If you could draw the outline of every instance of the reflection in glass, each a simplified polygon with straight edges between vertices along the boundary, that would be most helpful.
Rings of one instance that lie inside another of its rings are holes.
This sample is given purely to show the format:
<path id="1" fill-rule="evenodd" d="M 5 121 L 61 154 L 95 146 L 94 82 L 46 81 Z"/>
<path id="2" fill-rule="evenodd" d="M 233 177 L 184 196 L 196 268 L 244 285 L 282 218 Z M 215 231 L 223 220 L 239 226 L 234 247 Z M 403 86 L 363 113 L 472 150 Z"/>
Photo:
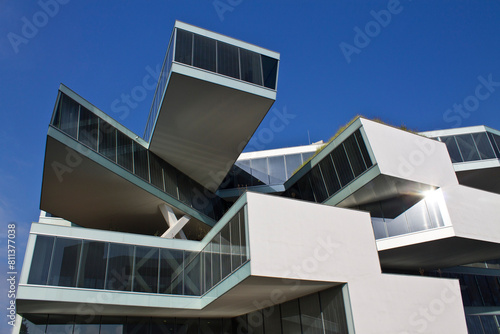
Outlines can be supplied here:
<path id="1" fill-rule="evenodd" d="M 132 283 L 132 272 L 133 262 L 134 246 L 121 244 L 110 244 L 108 263 L 106 278 L 106 289 L 111 290 L 131 291 Z"/>
<path id="2" fill-rule="evenodd" d="M 440 138 L 446 145 L 448 152 L 453 163 L 460 162 L 464 161 L 463 160 L 461 154 L 454 136 L 449 136 L 445 137 Z"/>
<path id="3" fill-rule="evenodd" d="M 217 41 L 217 53 L 218 73 L 232 77 L 238 79 L 240 78 L 239 69 L 238 47 L 218 41 Z"/>
<path id="4" fill-rule="evenodd" d="M 211 71 L 216 73 L 216 41 L 212 39 L 199 35 L 195 34 L 194 39 L 193 66 Z"/>
<path id="5" fill-rule="evenodd" d="M 354 179 L 354 175 L 350 166 L 348 158 L 346 153 L 342 144 L 335 148 L 331 154 L 333 159 L 334 165 L 338 174 L 342 187 L 345 187 L 348 183 Z"/>
<path id="6" fill-rule="evenodd" d="M 254 52 L 244 49 L 240 49 L 240 59 L 241 79 L 245 81 L 259 85 L 262 85 L 261 59 L 260 55 Z"/>
<path id="7" fill-rule="evenodd" d="M 175 60 L 178 62 L 190 65 L 192 64 L 192 45 L 193 33 L 185 31 L 180 29 L 176 29 L 176 39 L 175 56 Z"/>
<path id="8" fill-rule="evenodd" d="M 480 132 L 482 133 L 476 133 L 472 134 L 475 143 L 479 153 L 481 159 L 489 159 L 496 158 L 496 157 L 489 139 L 485 132 Z"/>
<path id="9" fill-rule="evenodd" d="M 36 240 L 35 247 L 33 253 L 28 281 L 29 284 L 40 284 L 44 285 L 47 284 L 48 275 L 53 246 L 55 238 L 41 235 L 37 235 Z"/>
<path id="10" fill-rule="evenodd" d="M 466 134 L 462 135 L 459 135 L 455 136 L 461 153 L 464 160 L 465 161 L 469 161 L 480 160 L 479 155 L 476 148 L 471 134 Z"/>
<path id="11" fill-rule="evenodd" d="M 84 240 L 83 242 L 80 268 L 79 272 L 78 287 L 97 289 L 103 289 L 104 287 L 108 247 L 107 243 L 95 241 L 90 241 Z"/>
<path id="12" fill-rule="evenodd" d="M 92 149 L 96 151 L 97 150 L 98 134 L 98 117 L 85 108 L 81 106 L 80 112 L 80 116 L 78 136 L 78 140 L 82 143 L 88 146 Z"/>
<path id="13" fill-rule="evenodd" d="M 158 286 L 158 262 L 159 250 L 156 248 L 136 246 L 135 256 L 134 271 L 134 286 L 133 291 L 144 292 L 156 293 Z"/>
<path id="14" fill-rule="evenodd" d="M 75 287 L 76 285 L 76 281 L 82 241 L 77 239 L 56 238 L 52 260 L 50 268 L 48 285 Z"/>

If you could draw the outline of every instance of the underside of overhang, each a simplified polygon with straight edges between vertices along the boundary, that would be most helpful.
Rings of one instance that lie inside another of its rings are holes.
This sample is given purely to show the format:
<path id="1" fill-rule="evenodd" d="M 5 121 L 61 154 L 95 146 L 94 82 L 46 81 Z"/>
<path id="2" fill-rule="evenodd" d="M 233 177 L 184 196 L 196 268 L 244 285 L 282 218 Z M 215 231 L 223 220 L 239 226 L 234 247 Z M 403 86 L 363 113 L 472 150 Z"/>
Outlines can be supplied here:
<path id="1" fill-rule="evenodd" d="M 460 184 L 474 188 L 496 193 L 500 195 L 500 167 L 493 167 L 491 168 L 487 168 L 464 170 L 458 171 L 456 172 L 458 180 Z"/>
<path id="2" fill-rule="evenodd" d="M 92 307 L 82 308 L 80 302 L 64 302 L 53 300 L 39 300 L 17 299 L 17 313 L 22 314 L 74 314 L 85 315 L 86 311 L 92 312 L 98 308 L 100 315 L 140 316 L 153 317 L 201 317 L 205 318 L 224 317 L 233 317 L 298 298 L 343 283 L 309 281 L 301 280 L 288 280 L 277 278 L 250 276 L 233 288 L 202 309 L 189 309 L 169 308 L 169 298 L 179 298 L 179 297 L 164 295 L 156 297 L 165 299 L 164 307 L 154 307 L 127 305 L 120 305 L 92 303 Z M 187 297 L 191 299 L 200 297 Z"/>
<path id="3" fill-rule="evenodd" d="M 500 258 L 500 244 L 477 240 L 458 237 L 450 237 L 441 239 L 388 249 L 379 251 L 380 262 L 383 269 L 400 270 L 416 270 L 423 269 L 427 270 L 451 267 L 471 263 Z M 380 241 L 377 241 L 379 246 Z"/>
<path id="4" fill-rule="evenodd" d="M 153 235 L 163 233 L 168 227 L 159 209 L 159 205 L 166 202 L 162 199 L 82 154 L 77 153 L 52 137 L 48 136 L 46 150 L 42 188 L 40 208 L 51 214 L 65 219 L 83 227 L 133 233 Z M 211 227 L 193 217 L 183 230 L 189 239 L 201 239 Z M 153 189 L 154 187 L 139 179 L 123 169 L 122 174 L 130 174 L 129 178 L 134 178 Z M 179 217 L 187 213 L 173 207 L 175 214 Z M 116 169 L 121 170 L 121 166 L 113 165 Z M 161 196 L 169 197 L 165 193 Z M 162 193 L 155 189 L 158 194 Z"/>
<path id="5" fill-rule="evenodd" d="M 196 181 L 212 191 L 216 190 L 274 102 L 275 100 L 192 77 L 172 72 L 150 143 L 149 149 Z"/>

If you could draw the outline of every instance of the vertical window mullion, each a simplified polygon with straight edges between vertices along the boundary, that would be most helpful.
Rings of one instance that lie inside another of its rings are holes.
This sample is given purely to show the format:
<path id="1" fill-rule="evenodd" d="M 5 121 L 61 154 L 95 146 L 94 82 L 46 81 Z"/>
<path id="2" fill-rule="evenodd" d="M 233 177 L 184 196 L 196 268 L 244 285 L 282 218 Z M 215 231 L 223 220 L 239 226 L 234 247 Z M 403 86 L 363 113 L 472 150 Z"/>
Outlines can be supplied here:
<path id="1" fill-rule="evenodd" d="M 356 175 L 353 168 L 352 169 L 352 165 L 349 158 L 349 155 L 345 147 L 344 143 L 341 144 L 344 151 L 346 155 L 348 163 L 349 163 L 350 168 L 352 172 L 353 178 L 353 180 L 356 179 Z"/>
<path id="2" fill-rule="evenodd" d="M 83 240 L 80 240 L 80 256 L 79 256 L 77 269 L 76 278 L 75 287 L 78 287 L 78 283 L 80 272 L 82 260 L 83 254 Z"/>
<path id="3" fill-rule="evenodd" d="M 343 188 L 342 184 L 340 180 L 339 174 L 336 168 L 332 155 L 332 153 L 331 153 L 327 156 L 329 156 L 333 167 L 334 168 L 335 176 L 337 179 L 340 187 L 338 191 L 337 189 L 337 192 L 341 190 Z M 329 195 L 331 196 L 334 194 Z"/>
<path id="4" fill-rule="evenodd" d="M 368 166 L 365 160 L 365 158 L 362 153 L 361 148 L 359 144 L 358 140 L 354 134 L 353 135 L 353 136 L 355 140 L 359 151 L 365 167 L 365 170 L 369 169 L 368 168 Z M 357 131 L 359 131 L 358 129 Z"/>
<path id="5" fill-rule="evenodd" d="M 52 245 L 51 258 L 49 263 L 49 267 L 47 275 L 47 279 L 46 280 L 45 285 L 49 285 L 48 284 L 50 277 L 52 269 L 52 264 L 54 256 L 54 251 L 55 245 L 57 238 L 58 237 L 54 237 L 53 243 Z"/>
<path id="6" fill-rule="evenodd" d="M 470 134 L 472 141 L 474 144 L 474 146 L 478 155 L 480 160 L 483 160 L 483 157 L 482 159 L 481 154 L 479 150 L 476 142 L 473 135 L 471 134 Z"/>
<path id="7" fill-rule="evenodd" d="M 461 150 L 460 146 L 459 146 L 455 136 L 452 136 L 456 144 L 461 157 L 462 161 L 465 162 L 463 155 L 461 151 Z"/>
<path id="8" fill-rule="evenodd" d="M 111 245 L 111 243 L 104 243 L 107 244 L 107 250 L 106 261 L 105 272 L 104 285 L 104 289 L 107 289 L 108 270 L 109 264 L 109 256 Z"/>

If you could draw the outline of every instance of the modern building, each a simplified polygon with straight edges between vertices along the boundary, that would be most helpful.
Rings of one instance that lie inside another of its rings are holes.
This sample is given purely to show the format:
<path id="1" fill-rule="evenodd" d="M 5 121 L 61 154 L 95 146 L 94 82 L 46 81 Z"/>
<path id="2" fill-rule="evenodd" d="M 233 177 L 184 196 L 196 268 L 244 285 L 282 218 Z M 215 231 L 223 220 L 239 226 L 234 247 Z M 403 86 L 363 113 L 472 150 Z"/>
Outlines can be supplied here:
<path id="1" fill-rule="evenodd" d="M 241 153 L 276 99 L 280 55 L 276 52 L 176 21 L 142 139 L 65 86 L 60 86 L 47 137 L 40 207 L 42 211 L 39 222 L 32 224 L 18 291 L 17 312 L 21 318 L 17 333 L 314 333 L 499 333 L 500 314 L 500 233 L 500 132 L 483 126 L 417 134 L 359 116 L 326 143 L 247 153 Z"/>

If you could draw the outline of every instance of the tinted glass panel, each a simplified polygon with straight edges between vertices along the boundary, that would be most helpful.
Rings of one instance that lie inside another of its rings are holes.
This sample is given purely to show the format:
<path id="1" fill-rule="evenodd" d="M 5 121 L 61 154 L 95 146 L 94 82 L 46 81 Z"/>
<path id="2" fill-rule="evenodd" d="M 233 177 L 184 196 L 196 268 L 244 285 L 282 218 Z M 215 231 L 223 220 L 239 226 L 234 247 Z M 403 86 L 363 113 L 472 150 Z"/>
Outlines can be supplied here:
<path id="1" fill-rule="evenodd" d="M 373 164 L 370 157 L 365 143 L 362 137 L 360 130 L 357 130 L 354 134 L 357 142 L 362 154 L 363 158 L 364 161 L 367 168 L 371 167 Z"/>
<path id="2" fill-rule="evenodd" d="M 260 55 L 256 53 L 244 49 L 240 49 L 240 55 L 241 77 L 242 80 L 260 85 L 262 85 L 262 76 L 260 59 Z"/>
<path id="3" fill-rule="evenodd" d="M 268 88 L 275 89 L 276 87 L 277 70 L 278 66 L 278 60 L 262 55 L 261 54 L 261 59 L 262 63 L 263 71 L 264 86 Z"/>
<path id="4" fill-rule="evenodd" d="M 177 170 L 173 167 L 166 163 L 163 167 L 164 175 L 165 187 L 165 191 L 173 197 L 178 199 L 177 182 Z"/>
<path id="5" fill-rule="evenodd" d="M 341 188 L 340 183 L 332 162 L 331 155 L 328 155 L 319 163 L 329 196 L 331 196 L 337 192 Z"/>
<path id="6" fill-rule="evenodd" d="M 346 153 L 342 144 L 333 150 L 332 154 L 333 161 L 341 183 L 342 187 L 346 186 L 348 183 L 354 179 L 354 176 L 347 157 Z"/>
<path id="7" fill-rule="evenodd" d="M 97 151 L 98 133 L 98 117 L 85 108 L 81 107 L 80 114 L 79 130 L 78 135 L 78 140 L 82 143 L 88 146 L 92 149 Z"/>
<path id="8" fill-rule="evenodd" d="M 463 135 L 459 135 L 455 136 L 456 139 L 461 153 L 464 160 L 465 161 L 469 161 L 480 160 L 479 155 L 475 146 L 474 143 L 472 136 L 470 134 L 467 134 Z"/>
<path id="9" fill-rule="evenodd" d="M 187 254 L 190 252 L 185 252 L 186 262 L 185 269 L 185 273 L 184 280 L 185 278 L 184 290 L 184 294 L 189 295 L 200 295 L 201 278 L 200 261 L 201 254 L 196 252 L 190 253 L 188 257 Z"/>
<path id="10" fill-rule="evenodd" d="M 54 249 L 52 262 L 50 268 L 49 279 L 48 284 L 50 285 L 76 287 L 77 274 L 82 242 L 81 240 L 74 239 L 56 238 Z"/>
<path id="11" fill-rule="evenodd" d="M 148 158 L 148 154 L 147 150 L 143 146 L 138 144 L 134 142 L 133 144 L 134 150 L 134 172 L 136 175 L 149 182 L 149 173 Z"/>
<path id="12" fill-rule="evenodd" d="M 320 292 L 321 310 L 322 308 L 325 327 L 325 333 L 328 334 L 349 333 L 348 332 L 346 317 L 345 310 L 345 306 L 342 294 L 342 287 L 336 287 Z"/>
<path id="13" fill-rule="evenodd" d="M 150 175 L 151 183 L 158 188 L 164 191 L 163 170 L 162 166 L 163 164 L 161 159 L 157 157 L 154 153 L 150 152 L 148 153 L 149 157 Z"/>
<path id="14" fill-rule="evenodd" d="M 204 69 L 214 72 L 216 71 L 216 41 L 212 39 L 202 36 L 194 34 L 194 45 L 193 62 L 193 66 Z"/>
<path id="15" fill-rule="evenodd" d="M 301 197 L 301 199 L 309 201 L 315 201 L 314 195 L 312 189 L 310 182 L 310 178 L 309 174 L 307 174 L 301 178 L 297 183 L 297 185 L 300 191 Z"/>
<path id="16" fill-rule="evenodd" d="M 220 243 L 220 234 L 218 234 L 212 239 L 211 244 L 211 248 L 212 254 L 211 258 L 212 268 L 212 277 L 213 285 L 216 285 L 221 279 L 221 264 Z"/>
<path id="17" fill-rule="evenodd" d="M 158 287 L 158 264 L 159 250 L 156 248 L 144 247 L 136 246 L 134 269 L 134 286 L 133 291 L 157 293 Z"/>
<path id="18" fill-rule="evenodd" d="M 202 275 L 203 281 L 202 294 L 209 290 L 213 285 L 212 278 L 212 268 L 211 257 L 212 259 L 211 243 L 209 243 L 204 249 L 202 255 L 203 259 L 202 264 Z"/>
<path id="19" fill-rule="evenodd" d="M 253 312 L 247 314 L 247 319 L 248 333 L 257 334 L 264 334 L 264 325 L 262 312 L 263 311 L 260 310 Z"/>
<path id="20" fill-rule="evenodd" d="M 247 245 L 246 240 L 245 219 L 245 217 L 244 210 L 241 210 L 239 214 L 240 218 L 240 236 L 241 246 L 242 262 L 243 264 L 246 260 L 247 262 L 248 257 L 246 245 Z"/>
<path id="21" fill-rule="evenodd" d="M 132 140 L 121 132 L 117 130 L 117 162 L 119 165 L 132 172 L 133 170 L 133 165 L 132 144 Z"/>
<path id="22" fill-rule="evenodd" d="M 324 201 L 328 196 L 328 195 L 324 181 L 321 172 L 319 165 L 315 165 L 317 166 L 313 167 L 309 174 L 310 174 L 311 182 L 316 201 L 316 202 L 320 203 Z"/>
<path id="23" fill-rule="evenodd" d="M 278 156 L 276 157 L 270 157 L 268 158 L 269 170 L 270 180 L 270 184 L 280 184 L 284 183 L 286 179 L 285 164 L 284 156 Z"/>
<path id="24" fill-rule="evenodd" d="M 190 65 L 192 64 L 192 52 L 193 34 L 189 32 L 179 29 L 177 29 L 176 35 L 176 40 L 175 61 Z"/>
<path id="25" fill-rule="evenodd" d="M 496 158 L 495 154 L 492 147 L 488 137 L 485 132 L 481 132 L 483 133 L 476 133 L 472 134 L 481 159 L 489 159 Z"/>
<path id="26" fill-rule="evenodd" d="M 78 287 L 97 289 L 103 289 L 104 285 L 108 247 L 108 243 L 93 241 L 83 241 L 81 262 L 78 281 Z"/>
<path id="27" fill-rule="evenodd" d="M 315 334 L 323 334 L 323 325 L 320 306 L 319 295 L 316 293 L 303 297 L 299 299 L 300 304 L 301 316 L 302 329 L 304 333 Z"/>
<path id="28" fill-rule="evenodd" d="M 239 67 L 238 48 L 234 46 L 218 41 L 217 44 L 218 73 L 239 79 L 240 77 L 239 71 Z"/>
<path id="29" fill-rule="evenodd" d="M 290 154 L 292 155 L 287 155 L 285 156 L 286 166 L 286 179 L 289 179 L 302 163 L 302 161 L 301 154 Z"/>
<path id="30" fill-rule="evenodd" d="M 266 333 L 282 333 L 281 328 L 281 319 L 280 308 L 279 306 L 275 306 L 267 309 L 263 309 L 262 311 L 264 316 L 264 324 Z"/>
<path id="31" fill-rule="evenodd" d="M 231 251 L 232 263 L 231 270 L 233 271 L 237 269 L 241 264 L 241 248 L 240 250 L 241 243 L 240 238 L 240 234 L 239 213 L 232 218 L 230 222 L 231 238 Z"/>
<path id="32" fill-rule="evenodd" d="M 222 330 L 222 319 L 200 319 L 200 333 L 215 334 L 223 333 Z"/>
<path id="33" fill-rule="evenodd" d="M 454 136 L 450 136 L 446 137 L 441 137 L 441 141 L 443 141 L 446 145 L 448 152 L 453 163 L 459 162 L 463 161 Z"/>
<path id="34" fill-rule="evenodd" d="M 35 246 L 33 253 L 33 257 L 31 263 L 28 281 L 29 284 L 39 284 L 43 285 L 47 284 L 48 274 L 54 241 L 54 237 L 43 236 L 37 234 Z"/>
<path id="35" fill-rule="evenodd" d="M 167 294 L 182 294 L 183 268 L 183 250 L 165 249 L 160 249 L 160 279 L 159 292 Z"/>
<path id="36" fill-rule="evenodd" d="M 292 334 L 296 333 L 298 334 L 302 333 L 301 328 L 300 314 L 298 300 L 292 300 L 281 305 L 281 311 L 282 321 L 283 333 L 288 333 Z"/>
<path id="37" fill-rule="evenodd" d="M 231 260 L 230 237 L 230 227 L 227 223 L 222 229 L 220 234 L 221 238 L 221 244 L 220 242 L 221 252 L 221 279 L 225 278 L 231 271 Z"/>
<path id="38" fill-rule="evenodd" d="M 192 206 L 192 193 L 193 187 L 191 179 L 182 173 L 179 172 L 177 176 L 178 186 L 179 195 L 179 199 L 190 206 Z"/>
<path id="39" fill-rule="evenodd" d="M 267 162 L 267 158 L 260 158 L 256 159 L 252 159 L 251 162 L 252 176 L 263 182 L 267 184 L 269 184 L 269 179 Z"/>
<path id="40" fill-rule="evenodd" d="M 492 145 L 497 158 L 499 158 L 500 160 L 500 137 L 488 132 L 488 136 Z"/>
<path id="41" fill-rule="evenodd" d="M 106 289 L 112 290 L 131 291 L 132 281 L 132 271 L 134 256 L 133 258 L 134 247 L 130 245 L 118 244 L 110 244 L 108 263 L 106 283 Z"/>
<path id="42" fill-rule="evenodd" d="M 116 163 L 116 129 L 106 122 L 100 119 L 99 120 L 99 145 L 98 149 L 99 153 L 106 157 Z"/>
<path id="43" fill-rule="evenodd" d="M 344 146 L 348 156 L 355 177 L 359 176 L 363 172 L 366 170 L 366 167 L 360 150 L 355 139 L 354 135 L 349 136 L 344 142 Z"/>
<path id="44" fill-rule="evenodd" d="M 76 139 L 78 130 L 79 108 L 79 104 L 73 100 L 61 93 L 61 100 L 58 124 L 56 125 L 64 132 L 72 137 Z"/>

